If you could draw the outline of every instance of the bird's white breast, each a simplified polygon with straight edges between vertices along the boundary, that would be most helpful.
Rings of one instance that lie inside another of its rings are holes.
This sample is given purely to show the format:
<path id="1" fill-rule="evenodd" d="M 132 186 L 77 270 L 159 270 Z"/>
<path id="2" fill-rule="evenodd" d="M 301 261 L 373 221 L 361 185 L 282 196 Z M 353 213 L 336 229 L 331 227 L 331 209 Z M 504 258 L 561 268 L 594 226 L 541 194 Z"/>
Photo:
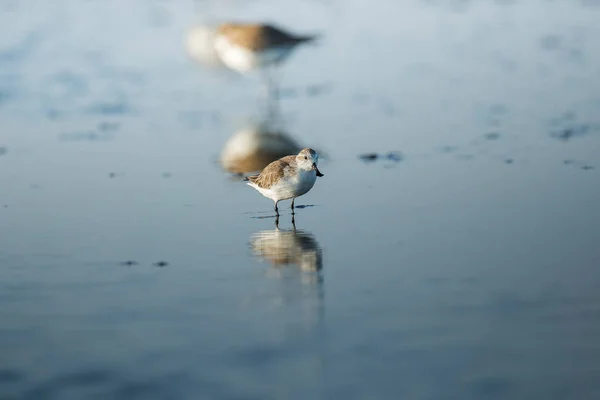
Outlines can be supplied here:
<path id="1" fill-rule="evenodd" d="M 298 168 L 297 174 L 291 175 L 286 175 L 275 184 L 272 186 L 271 191 L 275 193 L 278 198 L 282 200 L 288 199 L 300 196 L 308 192 L 313 187 L 316 180 L 316 171 L 305 171 Z"/>
<path id="2" fill-rule="evenodd" d="M 303 170 L 299 170 L 297 187 L 296 192 L 296 196 L 298 196 L 306 193 L 314 186 L 316 179 L 316 171 L 312 170 L 308 171 Z"/>
<path id="3" fill-rule="evenodd" d="M 286 173 L 279 180 L 275 182 L 268 188 L 262 188 L 251 182 L 247 183 L 261 193 L 262 195 L 275 201 L 291 199 L 292 198 L 298 197 L 308 192 L 313 187 L 316 180 L 316 170 L 306 171 L 301 169 L 297 169 L 295 174 L 290 174 Z"/>
<path id="4" fill-rule="evenodd" d="M 276 47 L 260 51 L 253 51 L 249 49 L 232 43 L 225 36 L 221 35 L 215 39 L 214 46 L 216 51 L 222 62 L 230 68 L 243 73 L 258 68 L 262 67 L 268 64 L 280 62 L 289 54 L 292 48 L 288 46 Z"/>

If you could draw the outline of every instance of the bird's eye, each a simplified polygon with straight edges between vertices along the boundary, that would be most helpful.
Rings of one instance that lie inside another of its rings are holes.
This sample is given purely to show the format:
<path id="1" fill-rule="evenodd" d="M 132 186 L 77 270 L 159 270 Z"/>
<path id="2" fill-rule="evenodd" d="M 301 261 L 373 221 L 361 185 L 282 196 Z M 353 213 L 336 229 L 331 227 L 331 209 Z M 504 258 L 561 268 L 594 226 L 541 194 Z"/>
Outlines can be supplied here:
<path id="1" fill-rule="evenodd" d="M 309 158 L 306 156 L 304 156 L 304 159 L 307 160 Z"/>

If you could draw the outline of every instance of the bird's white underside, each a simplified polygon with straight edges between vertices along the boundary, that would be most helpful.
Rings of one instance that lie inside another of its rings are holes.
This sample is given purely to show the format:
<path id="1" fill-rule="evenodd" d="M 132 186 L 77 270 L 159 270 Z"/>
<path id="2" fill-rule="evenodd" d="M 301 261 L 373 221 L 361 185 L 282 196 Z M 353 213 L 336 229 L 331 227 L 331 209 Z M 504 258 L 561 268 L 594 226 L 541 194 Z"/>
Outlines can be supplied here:
<path id="1" fill-rule="evenodd" d="M 215 49 L 221 60 L 226 66 L 232 69 L 243 73 L 272 64 L 283 61 L 291 52 L 294 46 L 282 46 L 256 52 L 232 43 L 224 36 L 221 35 L 216 37 L 214 44 Z"/>
<path id="2" fill-rule="evenodd" d="M 307 193 L 313 187 L 316 180 L 316 171 L 312 170 L 308 171 L 300 169 L 297 169 L 297 174 L 286 174 L 268 188 L 262 188 L 251 182 L 246 183 L 254 188 L 264 196 L 276 202 L 281 200 L 285 200 L 295 198 Z"/>

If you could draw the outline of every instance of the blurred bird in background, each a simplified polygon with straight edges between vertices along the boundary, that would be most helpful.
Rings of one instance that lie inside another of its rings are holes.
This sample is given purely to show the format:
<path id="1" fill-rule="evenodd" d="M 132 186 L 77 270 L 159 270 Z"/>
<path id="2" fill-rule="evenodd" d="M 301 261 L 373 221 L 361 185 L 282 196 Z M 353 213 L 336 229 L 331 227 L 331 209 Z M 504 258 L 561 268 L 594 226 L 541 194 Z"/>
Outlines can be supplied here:
<path id="1" fill-rule="evenodd" d="M 285 31 L 273 25 L 265 23 L 241 23 L 227 22 L 214 27 L 204 26 L 196 26 L 189 31 L 186 40 L 187 51 L 192 57 L 209 66 L 224 66 L 234 71 L 244 74 L 259 70 L 264 84 L 266 98 L 275 102 L 269 102 L 271 107 L 276 106 L 279 98 L 278 90 L 274 75 L 274 69 L 289 58 L 298 45 L 309 43 L 317 39 L 317 35 L 296 35 Z"/>

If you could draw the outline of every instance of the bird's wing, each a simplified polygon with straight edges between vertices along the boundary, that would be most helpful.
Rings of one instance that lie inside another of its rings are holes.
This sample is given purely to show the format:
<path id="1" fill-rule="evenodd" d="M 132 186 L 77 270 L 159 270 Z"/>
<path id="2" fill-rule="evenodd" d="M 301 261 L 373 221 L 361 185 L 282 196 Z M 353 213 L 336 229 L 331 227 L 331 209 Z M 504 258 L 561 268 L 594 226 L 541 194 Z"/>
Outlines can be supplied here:
<path id="1" fill-rule="evenodd" d="M 248 177 L 248 180 L 253 183 L 262 188 L 270 188 L 273 184 L 285 175 L 291 173 L 290 169 L 294 168 L 291 166 L 293 159 L 294 161 L 295 156 L 287 156 L 282 158 L 271 163 L 265 167 L 259 175 L 255 176 Z"/>

